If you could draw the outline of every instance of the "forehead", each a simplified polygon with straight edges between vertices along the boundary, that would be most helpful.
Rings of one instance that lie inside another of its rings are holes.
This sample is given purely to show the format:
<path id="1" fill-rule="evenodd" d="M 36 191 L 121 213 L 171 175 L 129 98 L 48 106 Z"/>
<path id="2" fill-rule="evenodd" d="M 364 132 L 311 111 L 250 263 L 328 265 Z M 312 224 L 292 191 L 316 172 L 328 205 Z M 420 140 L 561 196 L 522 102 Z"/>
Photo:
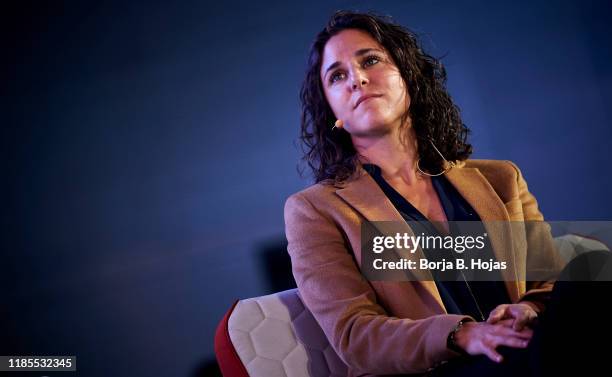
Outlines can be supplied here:
<path id="1" fill-rule="evenodd" d="M 354 29 L 345 29 L 328 40 L 324 48 L 321 69 L 323 70 L 329 65 L 337 61 L 341 61 L 352 57 L 354 53 L 358 50 L 366 48 L 376 48 L 384 51 L 384 48 L 373 38 L 365 31 Z"/>

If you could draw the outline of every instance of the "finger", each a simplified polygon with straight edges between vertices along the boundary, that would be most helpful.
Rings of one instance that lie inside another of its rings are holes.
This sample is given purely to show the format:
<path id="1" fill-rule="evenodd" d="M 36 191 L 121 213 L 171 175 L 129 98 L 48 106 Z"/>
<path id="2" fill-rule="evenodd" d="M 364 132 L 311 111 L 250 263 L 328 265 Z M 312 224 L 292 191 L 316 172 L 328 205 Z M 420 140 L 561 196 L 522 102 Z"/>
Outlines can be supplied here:
<path id="1" fill-rule="evenodd" d="M 509 327 L 499 326 L 494 332 L 495 336 L 509 337 L 513 337 L 521 339 L 528 340 L 532 338 L 533 334 L 533 330 L 527 327 L 520 331 L 516 331 Z"/>
<path id="2" fill-rule="evenodd" d="M 524 327 L 524 318 L 516 318 L 513 323 L 512 328 L 515 331 L 520 332 Z"/>
<path id="3" fill-rule="evenodd" d="M 516 331 L 522 331 L 525 326 L 529 323 L 531 319 L 527 314 L 524 314 L 519 317 L 515 319 L 514 323 L 512 328 Z"/>
<path id="4" fill-rule="evenodd" d="M 514 337 L 505 337 L 499 336 L 494 339 L 496 346 L 500 346 L 501 345 L 514 348 L 526 348 L 528 345 L 528 341 L 526 340 Z"/>
<path id="5" fill-rule="evenodd" d="M 521 330 L 538 315 L 530 308 L 523 305 L 516 305 L 509 309 L 511 317 L 516 318 L 513 325 L 513 329 L 517 331 Z"/>
<path id="6" fill-rule="evenodd" d="M 500 320 L 505 317 L 507 305 L 503 304 L 496 308 L 491 312 L 487 321 L 487 323 L 494 323 Z"/>
<path id="7" fill-rule="evenodd" d="M 531 328 L 527 327 L 524 328 L 524 329 L 519 332 L 516 333 L 516 336 L 523 339 L 531 339 L 533 336 L 534 332 Z"/>
<path id="8" fill-rule="evenodd" d="M 500 325 L 506 327 L 512 328 L 513 322 L 514 324 L 514 319 L 512 318 L 506 318 L 508 319 L 503 319 L 495 323 L 496 325 Z"/>
<path id="9" fill-rule="evenodd" d="M 496 321 L 499 310 L 499 307 L 497 307 L 489 313 L 489 315 L 487 319 L 487 323 L 492 323 Z"/>
<path id="10" fill-rule="evenodd" d="M 528 311 L 526 315 L 523 324 L 522 322 L 523 327 L 530 326 L 532 326 L 536 324 L 538 320 L 538 314 L 534 311 Z"/>
<path id="11" fill-rule="evenodd" d="M 499 363 L 500 363 L 504 360 L 503 359 L 502 355 L 497 352 L 494 348 L 483 345 L 483 352 L 488 358 L 494 362 Z"/>
<path id="12" fill-rule="evenodd" d="M 507 313 L 508 305 L 506 304 L 502 304 L 495 308 L 491 313 L 492 317 L 497 319 L 498 320 L 502 319 Z"/>

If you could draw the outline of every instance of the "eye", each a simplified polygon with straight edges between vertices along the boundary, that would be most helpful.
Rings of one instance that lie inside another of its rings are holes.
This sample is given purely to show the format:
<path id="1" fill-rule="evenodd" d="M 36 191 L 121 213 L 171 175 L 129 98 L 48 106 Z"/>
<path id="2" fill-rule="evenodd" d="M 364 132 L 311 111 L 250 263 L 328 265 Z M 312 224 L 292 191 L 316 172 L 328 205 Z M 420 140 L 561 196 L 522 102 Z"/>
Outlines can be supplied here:
<path id="1" fill-rule="evenodd" d="M 337 71 L 330 75 L 329 81 L 331 85 L 332 84 L 339 80 L 339 79 L 343 78 L 344 74 L 340 71 Z"/>
<path id="2" fill-rule="evenodd" d="M 380 60 L 381 59 L 374 55 L 371 55 L 365 58 L 363 65 L 367 67 L 375 64 L 379 62 Z"/>

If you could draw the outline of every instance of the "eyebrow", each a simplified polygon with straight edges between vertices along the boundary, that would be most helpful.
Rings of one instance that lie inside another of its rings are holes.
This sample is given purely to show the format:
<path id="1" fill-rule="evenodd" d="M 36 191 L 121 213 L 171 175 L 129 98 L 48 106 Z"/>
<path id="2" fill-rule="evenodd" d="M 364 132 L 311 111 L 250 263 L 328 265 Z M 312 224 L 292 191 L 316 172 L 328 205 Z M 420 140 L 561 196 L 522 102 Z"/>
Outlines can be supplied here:
<path id="1" fill-rule="evenodd" d="M 369 52 L 374 51 L 383 52 L 379 49 L 373 48 L 363 48 L 365 49 L 360 49 L 355 52 L 354 55 L 356 57 L 361 56 L 368 53 Z M 329 71 L 334 69 L 338 67 L 341 63 L 337 61 L 328 66 L 328 67 L 325 71 L 324 78 L 326 77 Z"/>

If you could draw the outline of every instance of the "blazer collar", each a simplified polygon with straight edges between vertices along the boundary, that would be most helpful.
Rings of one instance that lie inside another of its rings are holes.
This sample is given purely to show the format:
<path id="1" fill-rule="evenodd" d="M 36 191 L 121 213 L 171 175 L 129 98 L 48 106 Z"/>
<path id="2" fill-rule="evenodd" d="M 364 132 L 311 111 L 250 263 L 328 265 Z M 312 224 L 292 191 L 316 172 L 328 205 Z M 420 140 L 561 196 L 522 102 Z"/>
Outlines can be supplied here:
<path id="1" fill-rule="evenodd" d="M 335 185 L 337 194 L 369 221 L 382 221 L 405 222 L 403 218 L 375 181 L 359 163 L 356 172 L 349 180 Z M 465 162 L 459 162 L 446 173 L 446 177 L 449 181 L 474 209 L 483 221 L 493 221 L 497 224 L 501 224 L 500 221 L 509 221 L 508 214 L 503 203 L 491 185 L 477 168 L 466 167 Z M 499 261 L 507 261 L 507 269 L 501 271 L 506 287 L 513 302 L 519 298 L 519 288 L 515 262 L 511 254 L 512 246 L 512 239 L 508 225 L 506 232 L 498 230 L 488 232 L 494 253 Z M 438 300 L 443 307 L 440 295 L 431 277 L 428 281 L 421 281 L 426 287 Z M 424 256 L 420 250 L 411 256 L 418 259 Z M 402 231 L 412 234 L 412 230 L 407 223 Z M 361 259 L 361 254 L 355 256 Z M 402 253 L 396 250 L 398 254 Z"/>

